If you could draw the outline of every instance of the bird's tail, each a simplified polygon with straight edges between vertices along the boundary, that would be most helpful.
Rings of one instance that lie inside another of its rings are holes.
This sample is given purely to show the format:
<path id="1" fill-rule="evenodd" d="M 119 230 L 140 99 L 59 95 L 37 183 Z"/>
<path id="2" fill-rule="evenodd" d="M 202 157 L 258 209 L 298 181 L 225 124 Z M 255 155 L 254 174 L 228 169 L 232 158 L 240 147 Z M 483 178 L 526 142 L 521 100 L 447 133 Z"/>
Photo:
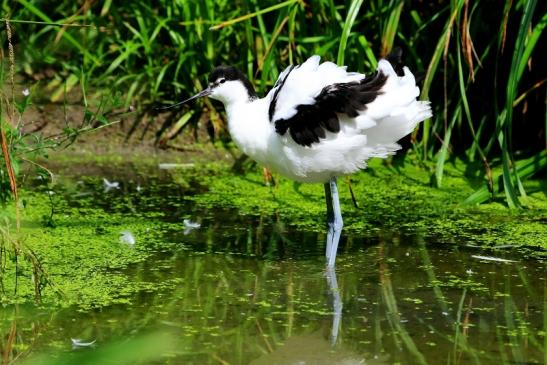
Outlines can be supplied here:
<path id="1" fill-rule="evenodd" d="M 376 124 L 365 131 L 368 146 L 375 146 L 384 147 L 393 146 L 393 150 L 397 149 L 397 141 L 413 131 L 419 122 L 431 117 L 432 113 L 429 101 L 418 101 L 419 91 L 414 76 L 407 67 L 402 67 L 401 77 L 399 75 L 388 60 L 380 60 L 378 67 L 379 72 L 386 74 L 388 78 L 382 90 L 382 94 L 378 96 L 375 101 L 367 106 L 366 117 L 372 119 Z"/>

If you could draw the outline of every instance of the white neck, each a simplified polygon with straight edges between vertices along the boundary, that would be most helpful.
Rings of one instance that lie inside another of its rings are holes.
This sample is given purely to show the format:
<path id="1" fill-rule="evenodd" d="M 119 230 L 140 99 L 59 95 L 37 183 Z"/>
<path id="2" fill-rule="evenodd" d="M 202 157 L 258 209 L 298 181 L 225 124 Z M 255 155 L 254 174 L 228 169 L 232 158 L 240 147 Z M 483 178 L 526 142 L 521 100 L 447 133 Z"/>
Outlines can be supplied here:
<path id="1" fill-rule="evenodd" d="M 243 152 L 259 162 L 266 163 L 265 159 L 273 130 L 268 117 L 268 102 L 263 99 L 257 99 L 249 102 L 248 97 L 246 102 L 233 102 L 225 105 L 228 117 L 228 127 L 233 140 L 236 144 Z"/>
<path id="2" fill-rule="evenodd" d="M 249 93 L 247 89 L 240 80 L 234 81 L 228 81 L 214 88 L 212 94 L 209 96 L 212 98 L 221 101 L 225 106 L 227 110 L 231 104 L 244 103 L 249 101 Z"/>

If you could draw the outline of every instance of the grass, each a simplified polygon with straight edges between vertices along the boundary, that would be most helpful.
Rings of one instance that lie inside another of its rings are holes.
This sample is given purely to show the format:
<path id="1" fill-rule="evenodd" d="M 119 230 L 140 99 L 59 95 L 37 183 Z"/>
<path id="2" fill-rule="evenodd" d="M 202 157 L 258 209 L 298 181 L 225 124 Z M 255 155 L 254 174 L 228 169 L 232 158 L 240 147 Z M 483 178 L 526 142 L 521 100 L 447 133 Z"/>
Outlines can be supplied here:
<path id="1" fill-rule="evenodd" d="M 280 71 L 288 64 L 301 62 L 314 53 L 361 72 L 372 72 L 379 57 L 388 53 L 395 45 L 403 47 L 406 62 L 415 73 L 425 72 L 421 98 L 433 101 L 434 117 L 421 125 L 412 135 L 411 144 L 421 157 L 421 163 L 436 165 L 432 176 L 438 186 L 443 185 L 444 165 L 455 156 L 482 163 L 482 174 L 489 194 L 481 186 L 468 201 L 478 204 L 502 194 L 511 208 L 526 206 L 526 194 L 518 168 L 519 160 L 534 156 L 541 161 L 528 177 L 540 172 L 545 166 L 545 86 L 536 47 L 542 43 L 547 14 L 533 0 L 506 1 L 503 8 L 463 0 L 443 1 L 437 4 L 410 3 L 396 0 L 353 1 L 337 4 L 331 0 L 269 2 L 243 1 L 237 7 L 229 2 L 191 1 L 182 3 L 159 1 L 152 7 L 140 1 L 125 5 L 62 2 L 46 12 L 40 5 L 24 0 L 5 5 L 2 17 L 11 20 L 17 52 L 17 72 L 31 78 L 47 66 L 55 72 L 45 83 L 52 91 L 51 100 L 56 101 L 83 83 L 90 99 L 98 99 L 105 89 L 122 91 L 119 107 L 136 109 L 135 115 L 126 117 L 133 125 L 131 132 L 142 128 L 141 121 L 151 124 L 156 117 L 153 107 L 160 103 L 169 103 L 202 88 L 204 78 L 214 65 L 225 63 L 240 66 L 263 93 L 272 86 Z M 215 104 L 206 100 L 189 110 L 173 111 L 158 139 L 169 140 L 209 119 L 216 136 L 226 135 L 222 113 Z M 496 186 L 491 170 L 499 165 L 503 168 L 502 185 Z M 43 81 L 35 86 L 44 87 Z"/>

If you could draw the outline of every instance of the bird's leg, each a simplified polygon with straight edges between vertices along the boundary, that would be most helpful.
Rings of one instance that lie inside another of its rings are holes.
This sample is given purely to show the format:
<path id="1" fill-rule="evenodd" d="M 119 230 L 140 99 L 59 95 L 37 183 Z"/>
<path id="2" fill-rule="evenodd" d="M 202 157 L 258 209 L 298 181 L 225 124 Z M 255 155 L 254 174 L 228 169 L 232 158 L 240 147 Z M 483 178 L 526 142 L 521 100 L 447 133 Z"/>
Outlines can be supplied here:
<path id="1" fill-rule="evenodd" d="M 338 287 L 335 269 L 334 267 L 327 267 L 326 272 L 327 283 L 329 287 L 330 293 L 332 297 L 333 303 L 333 321 L 331 331 L 331 344 L 333 347 L 336 343 L 342 317 L 342 311 L 343 305 Z"/>
<path id="2" fill-rule="evenodd" d="M 327 206 L 327 221 L 328 231 L 327 236 L 326 255 L 329 267 L 334 267 L 338 245 L 343 225 L 339 201 L 337 185 L 335 176 L 329 182 L 324 185 L 325 189 L 325 194 Z"/>
<path id="3" fill-rule="evenodd" d="M 327 211 L 327 232 L 326 249 L 325 254 L 328 261 L 331 250 L 333 234 L 334 234 L 334 216 L 332 204 L 332 197 L 331 193 L 330 182 L 324 184 L 325 196 Z"/>

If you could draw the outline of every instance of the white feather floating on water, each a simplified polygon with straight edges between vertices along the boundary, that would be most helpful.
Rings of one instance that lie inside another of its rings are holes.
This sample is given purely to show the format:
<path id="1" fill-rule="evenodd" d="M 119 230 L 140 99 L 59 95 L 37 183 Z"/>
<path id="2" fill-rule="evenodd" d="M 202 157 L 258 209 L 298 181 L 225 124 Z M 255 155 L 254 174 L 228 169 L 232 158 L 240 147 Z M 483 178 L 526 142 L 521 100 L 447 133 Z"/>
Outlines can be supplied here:
<path id="1" fill-rule="evenodd" d="M 167 170 L 181 168 L 181 169 L 194 167 L 195 165 L 192 163 L 161 163 L 158 165 L 159 169 Z"/>
<path id="2" fill-rule="evenodd" d="M 85 342 L 81 339 L 73 338 L 71 338 L 71 340 L 73 347 L 88 347 L 93 346 L 96 342 L 96 340 L 91 341 L 89 342 Z"/>
<path id="3" fill-rule="evenodd" d="M 184 219 L 183 222 L 185 226 L 185 227 L 190 228 L 200 228 L 200 223 L 194 222 L 188 219 Z"/>
<path id="4" fill-rule="evenodd" d="M 136 240 L 134 236 L 131 231 L 126 230 L 121 232 L 120 241 L 122 243 L 124 243 L 130 245 L 134 245 L 136 242 Z"/>
<path id="5" fill-rule="evenodd" d="M 512 263 L 518 262 L 517 261 L 501 258 L 489 256 L 477 255 L 472 255 L 471 257 L 481 260 L 497 262 Z"/>
<path id="6" fill-rule="evenodd" d="M 105 178 L 103 178 L 103 180 L 104 192 L 108 192 L 114 189 L 120 189 L 120 187 L 119 182 L 115 181 L 110 182 L 110 181 Z"/>
<path id="7" fill-rule="evenodd" d="M 192 222 L 192 221 L 188 219 L 184 219 L 183 222 L 183 223 L 185 227 L 184 234 L 186 235 L 190 233 L 193 230 L 197 229 L 201 227 L 201 224 L 196 222 Z"/>

